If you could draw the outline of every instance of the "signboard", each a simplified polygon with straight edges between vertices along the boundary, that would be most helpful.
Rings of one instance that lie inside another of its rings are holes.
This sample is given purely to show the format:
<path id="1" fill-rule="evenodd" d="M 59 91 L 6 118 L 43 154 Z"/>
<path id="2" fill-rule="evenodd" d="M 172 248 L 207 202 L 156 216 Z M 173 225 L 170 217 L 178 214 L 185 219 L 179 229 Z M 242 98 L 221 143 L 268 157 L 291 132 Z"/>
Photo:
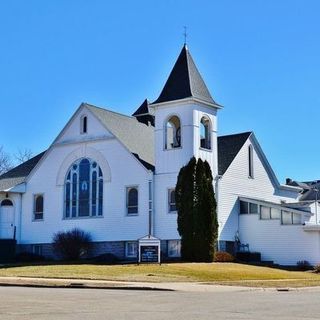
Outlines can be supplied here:
<path id="1" fill-rule="evenodd" d="M 154 237 L 150 235 L 148 235 L 138 240 L 139 245 L 138 260 L 139 263 L 160 263 L 160 256 L 161 252 L 160 247 L 160 239 Z"/>
<path id="2" fill-rule="evenodd" d="M 158 263 L 159 261 L 159 246 L 157 245 L 141 245 L 140 248 L 140 262 L 143 263 Z"/>

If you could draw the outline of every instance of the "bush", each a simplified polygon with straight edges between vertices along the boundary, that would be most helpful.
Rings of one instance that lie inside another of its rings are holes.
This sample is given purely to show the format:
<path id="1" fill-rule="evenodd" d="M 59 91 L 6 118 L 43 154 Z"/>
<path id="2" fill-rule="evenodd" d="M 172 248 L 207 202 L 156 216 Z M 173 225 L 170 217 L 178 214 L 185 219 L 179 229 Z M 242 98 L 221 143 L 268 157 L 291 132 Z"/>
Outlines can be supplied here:
<path id="1" fill-rule="evenodd" d="M 109 253 L 105 253 L 97 256 L 93 258 L 92 257 L 92 262 L 93 261 L 97 263 L 114 264 L 115 264 L 120 260 L 113 254 Z"/>
<path id="2" fill-rule="evenodd" d="M 300 260 L 302 261 L 298 261 L 297 264 L 297 268 L 302 271 L 305 271 L 310 269 L 310 264 L 309 262 L 305 260 Z"/>
<path id="3" fill-rule="evenodd" d="M 56 233 L 53 237 L 53 247 L 56 254 L 66 260 L 78 260 L 86 255 L 90 248 L 92 239 L 89 233 L 77 228 L 72 229 L 72 230 L 64 232 L 60 232 Z"/>
<path id="4" fill-rule="evenodd" d="M 233 262 L 235 259 L 235 257 L 227 252 L 219 251 L 215 253 L 214 258 L 214 262 Z"/>
<path id="5" fill-rule="evenodd" d="M 320 264 L 318 264 L 314 266 L 314 270 L 316 273 L 320 273 Z"/>
<path id="6" fill-rule="evenodd" d="M 17 254 L 15 258 L 16 261 L 19 262 L 32 262 L 43 261 L 45 260 L 44 256 L 36 254 L 29 252 L 22 252 L 18 254 Z"/>

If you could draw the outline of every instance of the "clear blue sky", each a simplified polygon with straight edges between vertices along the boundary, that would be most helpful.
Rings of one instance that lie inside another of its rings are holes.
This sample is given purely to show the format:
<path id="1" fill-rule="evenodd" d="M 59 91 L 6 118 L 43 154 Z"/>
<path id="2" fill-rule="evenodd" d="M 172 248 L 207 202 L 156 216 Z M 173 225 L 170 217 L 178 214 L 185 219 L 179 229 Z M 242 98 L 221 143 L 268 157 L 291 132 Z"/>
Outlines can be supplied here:
<path id="1" fill-rule="evenodd" d="M 19 149 L 30 148 L 35 154 L 47 148 L 79 105 L 84 101 L 130 115 L 145 98 L 156 99 L 181 49 L 183 42 L 183 25 L 188 26 L 188 47 L 215 100 L 226 107 L 219 113 L 219 134 L 226 134 L 253 130 L 280 180 L 289 177 L 304 180 L 320 178 L 319 167 L 320 71 L 320 25 L 319 20 L 320 2 L 316 0 L 287 0 L 179 1 L 110 1 L 86 0 L 22 1 L 9 0 L 0 2 L 0 107 L 1 111 L 0 142 L 7 152 L 14 153 Z"/>

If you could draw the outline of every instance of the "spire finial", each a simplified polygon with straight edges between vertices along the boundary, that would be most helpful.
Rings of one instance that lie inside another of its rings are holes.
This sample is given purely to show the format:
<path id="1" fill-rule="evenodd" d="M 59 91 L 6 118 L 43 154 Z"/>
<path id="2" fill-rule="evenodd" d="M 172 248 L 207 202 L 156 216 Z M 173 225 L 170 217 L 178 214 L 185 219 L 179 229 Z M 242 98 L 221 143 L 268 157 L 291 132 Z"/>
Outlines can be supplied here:
<path id="1" fill-rule="evenodd" d="M 186 47 L 187 41 L 187 28 L 188 27 L 184 26 L 184 34 L 183 32 L 184 40 L 184 44 Z"/>

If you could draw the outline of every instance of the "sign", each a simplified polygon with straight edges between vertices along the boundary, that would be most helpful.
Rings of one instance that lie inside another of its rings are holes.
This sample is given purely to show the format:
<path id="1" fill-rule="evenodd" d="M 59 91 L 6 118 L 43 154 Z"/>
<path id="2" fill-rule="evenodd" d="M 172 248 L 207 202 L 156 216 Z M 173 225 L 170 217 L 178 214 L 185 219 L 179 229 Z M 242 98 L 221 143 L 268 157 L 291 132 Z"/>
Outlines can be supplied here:
<path id="1" fill-rule="evenodd" d="M 157 245 L 142 245 L 140 248 L 140 259 L 141 263 L 158 263 L 159 261 L 159 246 Z"/>
<path id="2" fill-rule="evenodd" d="M 138 240 L 139 247 L 138 258 L 138 263 L 160 263 L 160 258 L 161 253 L 160 244 L 160 239 L 156 238 L 151 235 L 148 235 Z"/>

